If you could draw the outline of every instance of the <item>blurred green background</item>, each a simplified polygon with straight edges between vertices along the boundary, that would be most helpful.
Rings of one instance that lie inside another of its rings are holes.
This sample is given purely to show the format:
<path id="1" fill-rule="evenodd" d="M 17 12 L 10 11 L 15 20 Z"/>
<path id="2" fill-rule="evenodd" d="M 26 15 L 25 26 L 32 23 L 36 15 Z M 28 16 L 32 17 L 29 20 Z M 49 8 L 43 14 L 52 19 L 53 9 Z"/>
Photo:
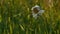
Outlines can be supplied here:
<path id="1" fill-rule="evenodd" d="M 0 34 L 60 34 L 60 0 L 0 0 Z M 37 18 L 39 19 L 34 19 L 31 15 L 31 11 L 32 13 L 31 9 L 32 7 L 36 5 L 36 4 L 40 6 L 41 9 L 45 10 L 45 11 L 42 15 Z"/>

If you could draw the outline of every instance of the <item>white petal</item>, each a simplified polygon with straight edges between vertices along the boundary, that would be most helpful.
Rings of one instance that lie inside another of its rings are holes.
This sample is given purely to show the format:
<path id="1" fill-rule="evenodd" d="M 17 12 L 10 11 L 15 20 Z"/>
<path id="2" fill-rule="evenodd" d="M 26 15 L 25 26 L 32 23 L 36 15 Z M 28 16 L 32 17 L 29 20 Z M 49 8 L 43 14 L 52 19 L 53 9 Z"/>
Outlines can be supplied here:
<path id="1" fill-rule="evenodd" d="M 40 7 L 38 5 L 34 5 L 36 6 L 32 7 L 31 11 L 32 10 L 35 8 L 38 8 L 36 9 L 40 10 Z"/>
<path id="2" fill-rule="evenodd" d="M 33 6 L 31 10 L 35 9 L 34 8 Z"/>
<path id="3" fill-rule="evenodd" d="M 37 5 L 33 6 L 36 7 L 40 7 Z"/>
<path id="4" fill-rule="evenodd" d="M 37 14 L 31 14 L 34 16 L 32 17 L 36 19 L 37 18 Z"/>
<path id="5" fill-rule="evenodd" d="M 39 15 L 43 15 L 41 14 L 44 13 L 44 10 L 40 10 L 38 13 Z"/>
<path id="6" fill-rule="evenodd" d="M 44 10 L 41 10 L 37 13 L 42 13 L 40 14 L 44 13 Z"/>

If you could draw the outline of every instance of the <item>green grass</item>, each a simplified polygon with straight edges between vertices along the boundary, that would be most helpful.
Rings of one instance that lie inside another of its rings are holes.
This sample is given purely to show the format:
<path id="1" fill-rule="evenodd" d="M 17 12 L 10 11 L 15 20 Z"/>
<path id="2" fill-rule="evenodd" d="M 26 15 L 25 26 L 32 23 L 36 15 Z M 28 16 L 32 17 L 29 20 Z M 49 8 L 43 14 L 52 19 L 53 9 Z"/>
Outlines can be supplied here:
<path id="1" fill-rule="evenodd" d="M 46 0 L 0 0 L 0 34 L 60 34 L 60 4 L 59 0 L 54 0 L 49 4 L 50 3 Z M 42 14 L 42 15 L 37 18 L 39 19 L 34 19 L 31 15 L 31 9 L 35 4 L 36 6 L 36 4 L 40 6 L 41 8 L 42 9 L 46 11 Z"/>

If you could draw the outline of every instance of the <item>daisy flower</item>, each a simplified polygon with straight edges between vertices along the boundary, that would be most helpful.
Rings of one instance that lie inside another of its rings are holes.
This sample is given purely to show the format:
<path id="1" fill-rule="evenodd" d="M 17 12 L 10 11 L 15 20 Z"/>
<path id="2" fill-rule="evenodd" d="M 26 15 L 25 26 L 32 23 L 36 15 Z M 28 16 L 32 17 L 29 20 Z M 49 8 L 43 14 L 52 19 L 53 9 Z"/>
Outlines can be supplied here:
<path id="1" fill-rule="evenodd" d="M 44 14 L 44 10 L 41 10 L 39 6 L 37 5 L 36 5 L 33 7 L 32 7 L 31 11 L 32 9 L 32 14 L 35 19 L 39 16 L 37 15 L 42 15 L 43 12 Z"/>

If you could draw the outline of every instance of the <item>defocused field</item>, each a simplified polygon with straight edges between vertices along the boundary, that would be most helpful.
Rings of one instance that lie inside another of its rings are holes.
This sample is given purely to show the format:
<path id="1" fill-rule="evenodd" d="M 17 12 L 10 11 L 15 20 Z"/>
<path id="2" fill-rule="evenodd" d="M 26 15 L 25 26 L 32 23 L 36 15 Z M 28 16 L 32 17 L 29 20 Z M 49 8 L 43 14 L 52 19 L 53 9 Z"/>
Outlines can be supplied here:
<path id="1" fill-rule="evenodd" d="M 51 1 L 45 0 L 0 0 L 0 34 L 60 34 L 60 0 L 49 0 Z M 42 14 L 42 15 L 37 18 L 39 19 L 34 19 L 31 15 L 31 9 L 35 4 L 36 6 L 36 4 L 40 6 L 41 8 L 42 9 L 46 11 Z"/>

